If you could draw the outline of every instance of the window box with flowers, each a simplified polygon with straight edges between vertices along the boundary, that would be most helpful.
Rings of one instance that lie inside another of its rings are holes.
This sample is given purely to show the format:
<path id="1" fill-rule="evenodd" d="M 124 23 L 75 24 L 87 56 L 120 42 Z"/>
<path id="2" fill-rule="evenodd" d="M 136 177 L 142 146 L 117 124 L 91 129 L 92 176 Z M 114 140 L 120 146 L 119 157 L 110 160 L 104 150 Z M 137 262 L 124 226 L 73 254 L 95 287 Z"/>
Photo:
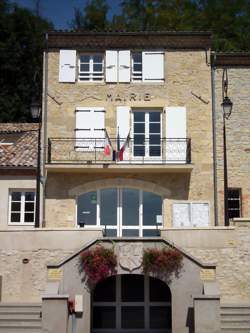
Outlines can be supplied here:
<path id="1" fill-rule="evenodd" d="M 116 274 L 117 258 L 113 248 L 106 248 L 99 245 L 93 249 L 83 251 L 80 255 L 80 262 L 81 268 L 85 273 L 89 283 L 92 285 L 96 285 L 100 281 L 112 275 Z"/>
<path id="2" fill-rule="evenodd" d="M 160 249 L 154 248 L 150 248 L 145 250 L 144 250 L 142 262 L 142 266 L 144 274 L 151 274 L 162 277 L 169 281 L 172 274 L 174 273 L 177 278 L 183 265 L 183 256 L 179 250 L 171 248 L 164 248 Z"/>

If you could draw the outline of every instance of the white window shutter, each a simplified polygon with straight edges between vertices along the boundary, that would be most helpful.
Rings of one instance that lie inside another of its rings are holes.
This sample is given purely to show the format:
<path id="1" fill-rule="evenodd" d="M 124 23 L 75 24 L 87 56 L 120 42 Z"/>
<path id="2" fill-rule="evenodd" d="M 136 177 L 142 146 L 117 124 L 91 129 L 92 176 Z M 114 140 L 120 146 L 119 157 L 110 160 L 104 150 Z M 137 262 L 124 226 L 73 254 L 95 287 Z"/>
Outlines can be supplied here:
<path id="1" fill-rule="evenodd" d="M 131 64 L 130 66 L 131 60 L 130 51 L 128 50 L 121 50 L 123 51 L 119 51 L 119 60 L 118 58 L 119 67 L 118 76 L 119 82 L 123 82 L 125 82 L 123 83 L 130 82 Z"/>
<path id="2" fill-rule="evenodd" d="M 118 106 L 117 109 L 117 136 L 119 130 L 120 144 L 120 148 L 124 144 L 128 135 L 130 131 L 130 107 L 126 106 Z M 124 153 L 123 156 L 124 156 L 124 160 L 128 160 L 129 158 L 129 149 L 127 148 Z"/>
<path id="3" fill-rule="evenodd" d="M 59 61 L 59 82 L 75 82 L 76 78 L 76 50 L 60 50 Z"/>
<path id="4" fill-rule="evenodd" d="M 108 50 L 106 52 L 105 60 L 106 78 L 106 82 L 110 83 L 117 82 L 118 80 L 118 68 L 117 70 L 118 62 L 118 51 Z"/>
<path id="5" fill-rule="evenodd" d="M 92 110 L 87 108 L 77 108 L 76 111 L 76 124 L 75 133 L 76 139 L 80 139 L 76 141 L 76 147 L 81 149 L 79 150 L 89 150 L 92 145 L 93 131 L 92 126 Z"/>
<path id="6" fill-rule="evenodd" d="M 186 163 L 187 142 L 186 137 L 186 107 L 165 107 L 166 117 L 166 136 L 167 140 L 166 145 L 166 159 L 168 163 Z"/>
<path id="7" fill-rule="evenodd" d="M 164 81 L 164 52 L 150 51 L 144 51 L 146 52 L 142 52 L 142 69 L 143 81 L 148 82 L 160 82 Z"/>
<path id="8" fill-rule="evenodd" d="M 102 108 L 94 108 L 93 111 L 93 120 L 92 124 L 93 128 L 93 133 L 95 140 L 95 146 L 98 147 L 104 147 L 105 131 L 105 110 Z"/>

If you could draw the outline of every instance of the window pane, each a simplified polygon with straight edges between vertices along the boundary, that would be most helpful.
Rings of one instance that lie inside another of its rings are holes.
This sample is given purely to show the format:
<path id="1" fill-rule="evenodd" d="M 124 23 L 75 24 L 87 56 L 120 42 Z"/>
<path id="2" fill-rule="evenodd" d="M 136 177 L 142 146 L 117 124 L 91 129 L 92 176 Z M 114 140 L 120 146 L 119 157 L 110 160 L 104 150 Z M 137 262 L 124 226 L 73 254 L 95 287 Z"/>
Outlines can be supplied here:
<path id="1" fill-rule="evenodd" d="M 25 201 L 34 201 L 35 197 L 35 193 L 33 192 L 26 192 L 25 195 Z"/>
<path id="2" fill-rule="evenodd" d="M 100 191 L 101 199 L 100 207 L 100 211 L 101 225 L 116 225 L 117 223 L 117 189 L 105 189 Z"/>
<path id="3" fill-rule="evenodd" d="M 140 135 L 136 134 L 134 137 L 134 144 L 137 145 L 144 145 L 145 141 L 145 135 Z"/>
<path id="4" fill-rule="evenodd" d="M 103 59 L 103 56 L 101 55 L 94 55 L 93 58 L 93 62 L 96 63 L 102 63 Z"/>
<path id="5" fill-rule="evenodd" d="M 11 196 L 13 201 L 21 201 L 21 192 L 12 192 Z"/>
<path id="6" fill-rule="evenodd" d="M 89 72 L 90 68 L 89 64 L 81 64 L 80 67 L 80 71 L 83 72 Z"/>
<path id="7" fill-rule="evenodd" d="M 150 156 L 161 156 L 161 147 L 159 146 L 150 146 L 149 152 Z"/>
<path id="8" fill-rule="evenodd" d="M 160 133 L 160 123 L 150 123 L 149 127 L 150 125 L 149 131 L 150 129 L 150 133 Z"/>
<path id="9" fill-rule="evenodd" d="M 32 212 L 34 211 L 34 203 L 28 202 L 26 202 L 25 205 L 25 209 L 26 213 L 27 211 Z"/>
<path id="10" fill-rule="evenodd" d="M 134 71 L 138 72 L 142 72 L 142 64 L 134 64 L 133 69 Z"/>
<path id="11" fill-rule="evenodd" d="M 97 197 L 97 193 L 95 192 L 90 192 L 79 196 L 78 201 L 77 218 L 78 224 L 85 223 L 83 224 L 90 225 L 95 225 L 96 223 L 96 211 Z"/>
<path id="12" fill-rule="evenodd" d="M 134 133 L 145 133 L 145 124 L 143 123 L 135 123 L 134 126 Z"/>
<path id="13" fill-rule="evenodd" d="M 117 237 L 117 229 L 108 229 L 107 227 L 105 237 Z"/>
<path id="14" fill-rule="evenodd" d="M 160 135 L 150 135 L 150 136 L 149 140 L 150 144 L 155 145 L 160 145 Z"/>
<path id="15" fill-rule="evenodd" d="M 93 69 L 95 72 L 102 72 L 102 64 L 94 64 Z"/>
<path id="16" fill-rule="evenodd" d="M 150 277 L 149 283 L 150 291 L 150 302 L 171 302 L 171 293 L 169 287 L 162 281 L 158 279 Z"/>
<path id="17" fill-rule="evenodd" d="M 171 308 L 169 307 L 159 306 L 155 307 L 150 307 L 150 328 L 154 329 L 158 329 L 171 328 Z"/>
<path id="18" fill-rule="evenodd" d="M 159 222 L 161 221 L 162 215 L 162 198 L 159 196 L 149 192 L 144 192 L 143 190 L 143 225 L 155 225 Z M 160 225 L 163 223 L 158 223 Z"/>
<path id="19" fill-rule="evenodd" d="M 145 122 L 145 112 L 134 112 L 134 122 Z"/>
<path id="20" fill-rule="evenodd" d="M 99 329 L 97 328 L 108 329 L 115 328 L 116 326 L 116 308 L 114 307 L 108 306 L 110 307 L 100 307 L 94 306 L 93 309 L 93 328 Z"/>
<path id="21" fill-rule="evenodd" d="M 139 237 L 139 230 L 137 229 L 124 229 L 122 232 L 122 236 L 127 237 Z"/>
<path id="22" fill-rule="evenodd" d="M 11 205 L 11 211 L 20 211 L 21 209 L 21 203 L 19 202 L 12 202 Z"/>
<path id="23" fill-rule="evenodd" d="M 20 222 L 21 217 L 20 213 L 11 213 L 11 222 Z"/>
<path id="24" fill-rule="evenodd" d="M 95 302 L 115 302 L 116 298 L 116 277 L 114 276 L 108 278 L 103 280 L 97 284 L 94 291 L 93 300 Z"/>
<path id="25" fill-rule="evenodd" d="M 159 237 L 160 235 L 160 231 L 156 229 L 146 229 L 144 230 L 143 231 L 143 237 Z"/>
<path id="26" fill-rule="evenodd" d="M 143 146 L 134 146 L 134 156 L 141 156 L 141 157 L 145 156 L 145 147 Z"/>
<path id="27" fill-rule="evenodd" d="M 87 64 L 90 60 L 90 56 L 88 55 L 82 55 L 80 58 L 80 62 L 85 62 L 86 63 L 87 61 Z"/>
<path id="28" fill-rule="evenodd" d="M 144 307 L 138 307 L 140 306 L 132 307 L 127 307 L 123 306 L 122 309 L 121 313 L 122 317 L 121 324 L 122 322 L 122 328 L 125 329 L 137 329 L 144 328 Z"/>
<path id="29" fill-rule="evenodd" d="M 121 289 L 122 301 L 125 302 L 143 302 L 144 300 L 144 276 L 142 275 L 130 275 L 126 274 L 121 276 Z"/>
<path id="30" fill-rule="evenodd" d="M 139 192 L 138 190 L 128 189 L 123 189 L 122 192 L 122 221 L 123 225 L 139 225 Z"/>
<path id="31" fill-rule="evenodd" d="M 149 112 L 149 121 L 152 122 L 160 122 L 160 112 Z"/>
<path id="32" fill-rule="evenodd" d="M 137 52 L 139 53 L 134 53 L 132 54 L 133 60 L 133 61 L 137 63 L 141 63 L 142 61 L 142 53 L 141 53 Z"/>
<path id="33" fill-rule="evenodd" d="M 30 223 L 34 222 L 34 213 L 25 213 L 24 216 L 24 222 L 30 222 Z"/>

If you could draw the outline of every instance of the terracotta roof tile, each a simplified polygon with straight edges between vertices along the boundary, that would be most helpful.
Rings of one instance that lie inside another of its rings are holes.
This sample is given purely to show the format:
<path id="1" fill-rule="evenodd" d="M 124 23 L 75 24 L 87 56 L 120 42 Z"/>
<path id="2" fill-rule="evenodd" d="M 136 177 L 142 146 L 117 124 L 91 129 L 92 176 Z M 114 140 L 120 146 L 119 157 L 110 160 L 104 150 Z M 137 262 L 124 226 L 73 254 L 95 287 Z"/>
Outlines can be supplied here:
<path id="1" fill-rule="evenodd" d="M 21 124 L 15 123 L 0 123 L 0 167 L 36 167 L 36 162 L 37 156 L 38 124 L 20 123 Z"/>

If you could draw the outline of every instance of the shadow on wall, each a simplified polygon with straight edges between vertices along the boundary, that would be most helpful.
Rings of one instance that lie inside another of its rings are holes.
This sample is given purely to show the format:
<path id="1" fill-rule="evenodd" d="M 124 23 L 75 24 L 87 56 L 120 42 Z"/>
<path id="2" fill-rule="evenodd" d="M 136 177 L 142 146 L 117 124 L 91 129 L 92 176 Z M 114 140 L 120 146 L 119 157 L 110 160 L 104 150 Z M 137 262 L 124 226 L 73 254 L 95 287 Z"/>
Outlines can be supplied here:
<path id="1" fill-rule="evenodd" d="M 67 174 L 49 174 L 47 179 L 46 192 L 46 199 L 65 199 L 74 198 L 83 193 L 103 188 L 123 187 L 140 189 L 160 195 L 164 198 L 169 198 L 175 200 L 187 200 L 189 195 L 190 179 L 190 173 L 157 173 L 134 175 L 136 174 L 120 174 L 116 177 L 112 174 L 94 174 L 90 176 L 89 174 L 75 174 L 69 173 Z"/>

